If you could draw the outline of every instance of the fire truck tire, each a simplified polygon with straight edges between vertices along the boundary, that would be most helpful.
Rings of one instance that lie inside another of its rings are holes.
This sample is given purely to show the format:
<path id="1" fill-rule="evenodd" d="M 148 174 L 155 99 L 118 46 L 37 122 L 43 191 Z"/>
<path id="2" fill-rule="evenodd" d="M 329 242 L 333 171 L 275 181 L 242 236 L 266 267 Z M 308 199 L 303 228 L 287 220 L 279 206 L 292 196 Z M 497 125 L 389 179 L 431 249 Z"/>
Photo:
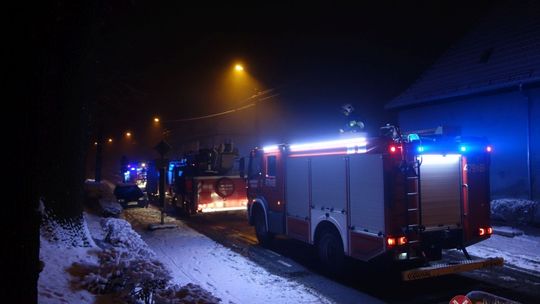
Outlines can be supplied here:
<path id="1" fill-rule="evenodd" d="M 254 217 L 254 224 L 255 228 L 256 236 L 261 246 L 266 247 L 270 245 L 273 239 L 274 235 L 268 231 L 266 224 L 265 218 L 264 217 L 264 213 L 259 209 L 255 209 L 254 212 L 255 212 Z"/>
<path id="2" fill-rule="evenodd" d="M 337 235 L 334 231 L 328 230 L 323 232 L 322 232 L 321 236 L 318 242 L 317 241 L 318 247 L 317 247 L 319 258 L 322 263 L 323 268 L 325 272 L 331 275 L 336 275 L 340 274 L 343 270 L 344 260 L 344 249 L 342 241 L 339 235 Z"/>

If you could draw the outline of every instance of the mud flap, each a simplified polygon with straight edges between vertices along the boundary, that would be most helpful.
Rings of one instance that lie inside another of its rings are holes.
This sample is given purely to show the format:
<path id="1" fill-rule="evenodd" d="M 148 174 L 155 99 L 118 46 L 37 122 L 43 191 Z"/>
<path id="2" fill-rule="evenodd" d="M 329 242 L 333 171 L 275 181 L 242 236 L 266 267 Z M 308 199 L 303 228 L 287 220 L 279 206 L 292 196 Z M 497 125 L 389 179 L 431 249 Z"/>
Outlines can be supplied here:
<path id="1" fill-rule="evenodd" d="M 497 266 L 502 266 L 504 262 L 503 258 L 486 258 L 488 259 L 466 260 L 457 262 L 447 263 L 441 263 L 423 267 L 407 270 L 402 272 L 402 279 L 405 281 L 409 281 L 422 279 L 444 275 L 461 272 L 484 268 L 492 267 Z"/>

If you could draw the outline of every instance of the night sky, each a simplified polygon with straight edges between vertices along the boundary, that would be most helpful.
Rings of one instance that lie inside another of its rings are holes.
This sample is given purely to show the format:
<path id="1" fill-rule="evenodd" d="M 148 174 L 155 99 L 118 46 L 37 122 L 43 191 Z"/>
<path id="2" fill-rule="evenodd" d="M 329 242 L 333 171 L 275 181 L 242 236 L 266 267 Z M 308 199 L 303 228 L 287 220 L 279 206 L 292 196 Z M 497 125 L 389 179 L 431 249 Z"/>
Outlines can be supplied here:
<path id="1" fill-rule="evenodd" d="M 340 112 L 340 105 L 350 102 L 356 109 L 355 114 L 365 122 L 368 131 L 377 130 L 383 123 L 395 121 L 394 114 L 384 111 L 384 105 L 410 85 L 418 76 L 482 17 L 491 6 L 493 1 L 458 2 L 454 1 L 410 1 L 406 2 L 347 6 L 305 4 L 241 6 L 190 8 L 180 3 L 169 5 L 136 1 L 108 7 L 105 11 L 103 28 L 97 45 L 100 77 L 100 91 L 114 115 L 106 122 L 109 134 L 119 134 L 127 128 L 141 133 L 154 114 L 166 121 L 214 113 L 230 109 L 242 104 L 225 102 L 216 97 L 218 79 L 239 59 L 244 63 L 249 74 L 259 82 L 258 90 L 272 88 L 280 95 L 277 101 L 285 119 L 296 122 L 290 133 L 304 134 L 338 128 L 343 116 Z"/>

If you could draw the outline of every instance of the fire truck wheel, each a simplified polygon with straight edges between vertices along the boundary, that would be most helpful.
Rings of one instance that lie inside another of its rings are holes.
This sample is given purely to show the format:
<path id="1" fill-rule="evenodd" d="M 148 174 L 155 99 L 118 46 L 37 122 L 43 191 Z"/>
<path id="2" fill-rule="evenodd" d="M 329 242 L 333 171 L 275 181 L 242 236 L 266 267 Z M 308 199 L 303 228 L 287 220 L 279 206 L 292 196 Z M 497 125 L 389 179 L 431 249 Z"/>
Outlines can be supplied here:
<path id="1" fill-rule="evenodd" d="M 266 222 L 264 217 L 264 213 L 258 209 L 255 210 L 255 214 L 254 223 L 255 228 L 256 236 L 261 246 L 266 247 L 270 245 L 273 239 L 273 234 L 267 231 Z"/>
<path id="2" fill-rule="evenodd" d="M 344 250 L 342 242 L 340 237 L 334 231 L 330 231 L 323 232 L 319 241 L 318 242 L 318 253 L 324 269 L 327 273 L 332 275 L 336 275 L 342 272 L 343 268 L 344 260 Z"/>

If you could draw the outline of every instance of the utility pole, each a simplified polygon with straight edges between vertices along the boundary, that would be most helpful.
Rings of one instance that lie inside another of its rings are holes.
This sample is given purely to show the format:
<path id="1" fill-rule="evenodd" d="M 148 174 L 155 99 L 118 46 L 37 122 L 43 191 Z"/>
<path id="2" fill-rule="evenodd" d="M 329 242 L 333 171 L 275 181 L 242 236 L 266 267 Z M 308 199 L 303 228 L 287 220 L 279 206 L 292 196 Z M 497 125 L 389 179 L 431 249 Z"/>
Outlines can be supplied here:
<path id="1" fill-rule="evenodd" d="M 160 224 L 150 224 L 148 228 L 151 230 L 166 228 L 174 228 L 178 227 L 174 224 L 165 225 L 164 220 L 165 198 L 165 180 L 166 170 L 169 161 L 164 156 L 171 150 L 171 146 L 164 140 L 162 140 L 153 148 L 160 154 L 160 158 L 156 160 L 156 167 L 159 171 L 159 202 L 161 209 Z"/>
<path id="2" fill-rule="evenodd" d="M 98 135 L 96 143 L 96 149 L 95 170 L 95 182 L 99 182 L 101 181 L 102 171 L 102 163 L 103 143 L 103 138 L 102 127 L 100 127 L 98 133 Z"/>

